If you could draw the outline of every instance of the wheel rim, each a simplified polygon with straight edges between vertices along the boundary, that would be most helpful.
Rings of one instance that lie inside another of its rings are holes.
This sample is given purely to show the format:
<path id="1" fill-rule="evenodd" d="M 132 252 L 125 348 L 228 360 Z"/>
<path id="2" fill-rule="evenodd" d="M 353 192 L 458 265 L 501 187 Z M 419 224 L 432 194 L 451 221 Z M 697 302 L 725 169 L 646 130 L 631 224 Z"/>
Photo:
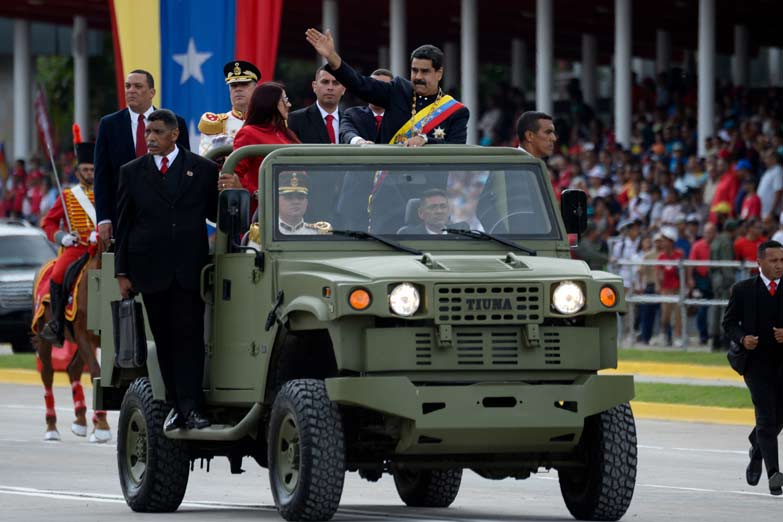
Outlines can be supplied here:
<path id="1" fill-rule="evenodd" d="M 276 468 L 278 481 L 284 492 L 290 495 L 295 491 L 298 484 L 300 471 L 300 438 L 297 424 L 292 414 L 288 412 L 281 422 L 278 434 L 276 449 L 277 449 Z"/>
<path id="2" fill-rule="evenodd" d="M 126 474 L 134 486 L 138 487 L 143 481 L 147 466 L 147 428 L 145 420 L 142 414 L 139 410 L 134 410 L 131 415 L 127 425 L 125 445 L 126 463 Z"/>

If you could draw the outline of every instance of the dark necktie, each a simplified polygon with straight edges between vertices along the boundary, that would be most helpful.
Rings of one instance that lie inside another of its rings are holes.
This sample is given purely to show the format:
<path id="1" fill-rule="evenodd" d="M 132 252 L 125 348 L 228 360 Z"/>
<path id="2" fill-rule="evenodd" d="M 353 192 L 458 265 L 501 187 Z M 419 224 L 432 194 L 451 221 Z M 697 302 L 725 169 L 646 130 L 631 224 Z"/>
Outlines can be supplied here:
<path id="1" fill-rule="evenodd" d="M 776 292 L 776 285 L 775 281 L 770 281 L 769 286 L 769 292 L 771 296 L 774 296 Z"/>
<path id="2" fill-rule="evenodd" d="M 161 174 L 165 175 L 167 173 L 168 167 L 168 158 L 164 156 L 162 159 L 160 170 Z"/>
<path id="3" fill-rule="evenodd" d="M 376 125 L 376 132 L 380 130 L 381 123 L 383 119 L 383 115 L 375 115 Z"/>
<path id="4" fill-rule="evenodd" d="M 135 153 L 136 157 L 140 157 L 146 154 L 147 150 L 145 138 L 145 120 L 143 114 L 139 114 L 138 119 L 138 123 L 136 131 Z"/>
<path id="5" fill-rule="evenodd" d="M 331 144 L 336 144 L 336 138 L 334 130 L 332 123 L 335 119 L 333 115 L 329 114 L 325 116 L 326 128 Z"/>

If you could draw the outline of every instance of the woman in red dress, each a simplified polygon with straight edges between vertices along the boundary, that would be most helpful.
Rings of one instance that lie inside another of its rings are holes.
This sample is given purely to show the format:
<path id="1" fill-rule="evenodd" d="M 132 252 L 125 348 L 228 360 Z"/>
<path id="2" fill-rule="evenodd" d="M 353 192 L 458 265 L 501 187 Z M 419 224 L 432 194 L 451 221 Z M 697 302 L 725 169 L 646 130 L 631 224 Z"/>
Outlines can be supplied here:
<path id="1" fill-rule="evenodd" d="M 283 86 L 274 82 L 265 82 L 255 88 L 250 101 L 247 117 L 243 126 L 237 133 L 234 139 L 233 146 L 234 150 L 246 145 L 265 144 L 287 144 L 300 143 L 299 139 L 287 126 L 288 111 L 291 106 Z M 219 180 L 219 190 L 230 188 L 245 188 L 250 192 L 253 199 L 251 211 L 256 208 L 258 195 L 258 173 L 263 157 L 258 156 L 244 159 L 238 162 L 234 174 L 221 174 Z"/>

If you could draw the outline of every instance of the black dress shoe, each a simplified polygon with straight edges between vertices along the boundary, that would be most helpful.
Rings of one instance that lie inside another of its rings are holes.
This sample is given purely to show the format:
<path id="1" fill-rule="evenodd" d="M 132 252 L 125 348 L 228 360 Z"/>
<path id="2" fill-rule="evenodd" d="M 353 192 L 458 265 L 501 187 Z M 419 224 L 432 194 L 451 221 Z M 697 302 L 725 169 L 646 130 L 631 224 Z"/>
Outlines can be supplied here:
<path id="1" fill-rule="evenodd" d="M 762 471 L 762 459 L 760 455 L 758 457 L 754 457 L 754 448 L 751 447 L 749 453 L 750 461 L 746 469 L 746 479 L 748 484 L 752 486 L 756 486 L 759 482 L 761 477 Z"/>
<path id="2" fill-rule="evenodd" d="M 167 420 L 164 425 L 164 432 L 168 432 L 185 427 L 185 419 L 183 415 L 179 412 L 175 411 Z"/>
<path id="3" fill-rule="evenodd" d="M 188 429 L 202 429 L 207 427 L 211 425 L 210 421 L 204 416 L 199 411 L 193 410 L 187 415 L 186 425 Z"/>
<path id="4" fill-rule="evenodd" d="M 769 479 L 769 483 L 770 493 L 775 496 L 783 495 L 783 473 L 775 472 Z"/>

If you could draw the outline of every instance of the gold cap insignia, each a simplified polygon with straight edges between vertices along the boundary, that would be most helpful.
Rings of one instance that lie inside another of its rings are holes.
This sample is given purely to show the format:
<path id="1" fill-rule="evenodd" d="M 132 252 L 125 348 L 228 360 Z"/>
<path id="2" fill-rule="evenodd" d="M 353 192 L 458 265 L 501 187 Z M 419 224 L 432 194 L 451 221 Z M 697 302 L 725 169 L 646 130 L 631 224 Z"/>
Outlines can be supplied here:
<path id="1" fill-rule="evenodd" d="M 242 71 L 239 65 L 239 62 L 235 62 L 233 70 L 233 74 L 236 76 L 240 75 Z"/>

